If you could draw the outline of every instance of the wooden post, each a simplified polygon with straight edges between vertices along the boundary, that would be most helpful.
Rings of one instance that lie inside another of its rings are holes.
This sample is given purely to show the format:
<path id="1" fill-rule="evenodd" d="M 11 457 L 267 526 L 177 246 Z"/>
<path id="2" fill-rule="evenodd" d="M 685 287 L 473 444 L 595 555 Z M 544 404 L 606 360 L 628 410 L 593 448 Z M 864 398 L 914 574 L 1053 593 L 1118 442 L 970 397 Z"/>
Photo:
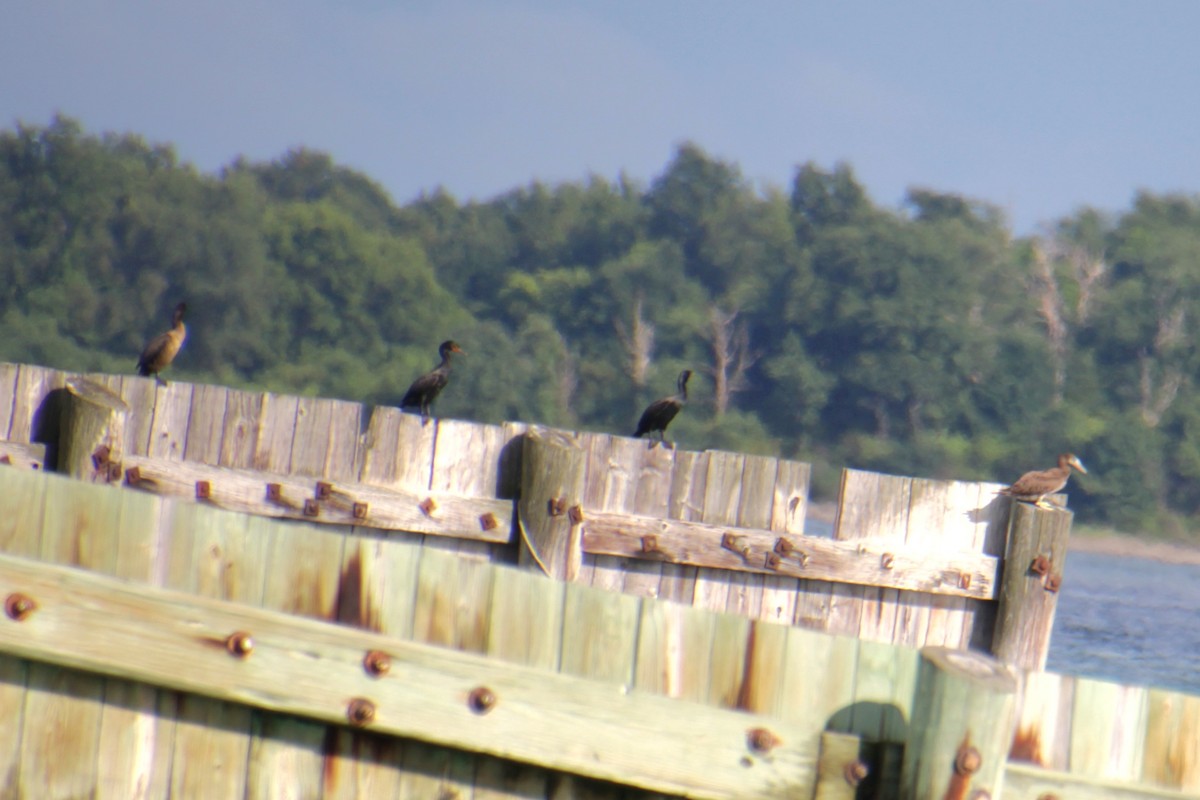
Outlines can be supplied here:
<path id="1" fill-rule="evenodd" d="M 1029 503 L 1013 502 L 1011 511 L 1005 559 L 999 584 L 997 618 L 991 651 L 1001 662 L 1021 668 L 1040 671 L 1045 669 L 1059 590 L 1061 584 L 1073 514 L 1066 510 L 1041 510 Z"/>
<path id="2" fill-rule="evenodd" d="M 910 729 L 904 755 L 900 795 L 911 800 L 951 800 L 982 796 L 999 797 L 1008 750 L 1012 740 L 1013 714 L 1015 703 L 1016 678 L 1008 667 L 985 654 L 942 647 L 927 647 L 922 650 Z"/>
<path id="3" fill-rule="evenodd" d="M 518 502 L 518 519 L 522 540 L 519 558 L 521 564 L 535 563 L 547 574 L 559 580 L 572 579 L 578 572 L 582 555 L 580 541 L 586 456 L 576 437 L 565 432 L 543 428 L 531 428 L 525 435 L 522 453 L 522 475 L 520 495 Z"/>
<path id="4" fill-rule="evenodd" d="M 95 483 L 105 483 L 118 476 L 123 452 L 125 422 L 130 408 L 121 398 L 103 385 L 81 376 L 75 376 L 66 381 L 66 393 L 61 415 L 57 470 L 76 478 Z"/>
<path id="5" fill-rule="evenodd" d="M 815 800 L 852 800 L 856 797 L 858 786 L 869 776 L 869 769 L 859 756 L 862 745 L 861 738 L 856 735 L 826 731 L 821 734 L 816 786 L 813 796 Z"/>

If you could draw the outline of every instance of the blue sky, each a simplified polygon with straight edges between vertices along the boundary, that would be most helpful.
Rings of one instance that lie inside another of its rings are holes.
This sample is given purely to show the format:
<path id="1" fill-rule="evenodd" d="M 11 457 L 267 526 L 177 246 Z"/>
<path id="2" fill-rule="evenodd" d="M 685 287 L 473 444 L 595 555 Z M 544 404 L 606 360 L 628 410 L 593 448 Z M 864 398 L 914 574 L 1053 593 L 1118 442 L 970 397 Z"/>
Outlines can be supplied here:
<path id="1" fill-rule="evenodd" d="M 948 2 L 709 2 L 705 0 L 527 0 L 523 2 L 346 0 L 164 0 L 17 0 L 6 4 L 0 39 L 0 125 L 45 124 L 56 111 L 79 119 L 89 131 L 129 131 L 175 145 L 180 157 L 212 172 L 239 156 L 270 160 L 299 145 L 318 149 L 378 180 L 399 204 L 441 185 L 461 200 L 486 198 L 537 179 L 552 182 L 623 173 L 646 184 L 662 172 L 680 141 L 692 140 L 713 155 L 738 163 L 749 180 L 786 189 L 798 164 L 848 162 L 877 203 L 896 208 L 912 185 L 963 194 L 1001 206 L 1020 235 L 1087 205 L 1114 211 L 1128 208 L 1136 190 L 1200 192 L 1200 46 L 1200 4 L 1193 0 Z"/>

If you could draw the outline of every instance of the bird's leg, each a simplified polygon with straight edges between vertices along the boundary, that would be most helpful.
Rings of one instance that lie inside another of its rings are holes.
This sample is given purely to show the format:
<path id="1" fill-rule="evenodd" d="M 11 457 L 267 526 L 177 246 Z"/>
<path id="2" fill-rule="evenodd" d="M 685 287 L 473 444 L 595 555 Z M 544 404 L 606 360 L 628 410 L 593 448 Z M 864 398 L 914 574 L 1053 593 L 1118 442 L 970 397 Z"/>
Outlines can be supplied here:
<path id="1" fill-rule="evenodd" d="M 1035 505 L 1040 508 L 1047 510 L 1059 510 L 1045 499 L 1045 495 L 1040 495 L 1035 502 Z"/>
<path id="2" fill-rule="evenodd" d="M 160 374 L 155 373 L 155 379 L 157 384 L 165 388 L 168 386 L 168 382 L 159 375 Z"/>

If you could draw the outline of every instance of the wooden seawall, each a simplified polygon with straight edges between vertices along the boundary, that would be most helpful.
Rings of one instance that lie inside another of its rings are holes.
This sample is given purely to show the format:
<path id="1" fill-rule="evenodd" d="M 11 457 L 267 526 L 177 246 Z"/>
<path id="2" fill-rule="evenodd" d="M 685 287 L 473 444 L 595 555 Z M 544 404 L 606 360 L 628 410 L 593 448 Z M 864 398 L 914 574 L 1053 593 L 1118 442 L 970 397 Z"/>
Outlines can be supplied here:
<path id="1" fill-rule="evenodd" d="M 834 539 L 804 536 L 807 465 L 738 454 L 675 452 L 618 437 L 444 421 L 424 426 L 414 417 L 337 401 L 282 397 L 116 376 L 88 376 L 121 400 L 107 408 L 122 419 L 104 457 L 83 459 L 82 482 L 23 469 L 0 469 L 0 595 L 29 597 L 11 608 L 0 635 L 0 714 L 16 723 L 0 731 L 0 797 L 618 797 L 655 793 L 719 797 L 898 796 L 943 796 L 962 737 L 938 744 L 970 722 L 983 763 L 956 785 L 1011 796 L 1177 796 L 1200 789 L 1200 702 L 1194 697 L 1019 670 L 1007 689 L 1000 663 L 972 655 L 965 673 L 947 656 L 973 643 L 1010 664 L 1043 660 L 1071 515 L 997 503 L 991 486 L 846 472 Z M 0 451 L 16 466 L 59 455 L 63 408 L 88 393 L 68 375 L 37 367 L 0 365 Z M 963 686 L 975 687 L 960 713 L 930 717 L 926 709 Z M 995 684 L 977 680 L 980 671 L 998 670 Z"/>

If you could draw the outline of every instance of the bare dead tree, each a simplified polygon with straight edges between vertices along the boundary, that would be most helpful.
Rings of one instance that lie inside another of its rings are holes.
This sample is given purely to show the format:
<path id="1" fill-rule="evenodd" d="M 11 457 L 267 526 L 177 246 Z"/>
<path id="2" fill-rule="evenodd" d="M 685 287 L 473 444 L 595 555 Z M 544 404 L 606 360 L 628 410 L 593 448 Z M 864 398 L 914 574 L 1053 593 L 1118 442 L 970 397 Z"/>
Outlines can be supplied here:
<path id="1" fill-rule="evenodd" d="M 613 324 L 627 356 L 630 373 L 634 385 L 639 388 L 645 388 L 655 340 L 655 326 L 643 317 L 644 306 L 643 297 L 639 294 L 634 304 L 631 323 L 628 330 L 621 319 L 614 319 Z"/>
<path id="2" fill-rule="evenodd" d="M 1157 427 L 1162 418 L 1173 403 L 1185 379 L 1183 371 L 1177 366 L 1164 365 L 1156 385 L 1153 367 L 1155 363 L 1163 363 L 1170 350 L 1183 343 L 1186 337 L 1186 311 L 1181 303 L 1177 303 L 1168 309 L 1164 308 L 1160 314 L 1152 348 L 1143 348 L 1138 356 L 1140 375 L 1140 411 L 1142 419 L 1149 428 Z M 1165 299 L 1157 303 L 1161 307 L 1166 305 Z"/>
<path id="3" fill-rule="evenodd" d="M 748 388 L 747 373 L 761 355 L 751 352 L 748 329 L 744 322 L 738 322 L 739 311 L 724 311 L 713 304 L 709 310 L 709 322 L 705 337 L 710 346 L 713 360 L 712 365 L 707 371 L 712 377 L 714 384 L 714 409 L 716 416 L 720 417 L 727 411 L 732 395 Z"/>

